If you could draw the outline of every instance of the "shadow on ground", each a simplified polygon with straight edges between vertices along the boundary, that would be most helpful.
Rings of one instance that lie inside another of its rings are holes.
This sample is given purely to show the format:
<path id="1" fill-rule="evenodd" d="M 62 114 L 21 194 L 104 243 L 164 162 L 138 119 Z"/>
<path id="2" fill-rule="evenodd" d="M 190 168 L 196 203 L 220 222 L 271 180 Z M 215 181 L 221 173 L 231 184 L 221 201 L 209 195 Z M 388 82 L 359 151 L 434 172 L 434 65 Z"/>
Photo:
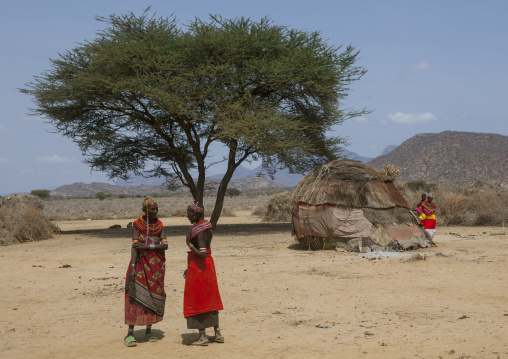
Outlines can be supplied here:
<path id="1" fill-rule="evenodd" d="M 292 225 L 289 223 L 262 223 L 240 224 L 219 224 L 214 231 L 214 236 L 217 237 L 235 235 L 252 235 L 259 234 L 278 233 L 282 232 L 291 233 L 292 229 Z M 62 231 L 61 234 L 78 234 L 91 235 L 102 238 L 127 238 L 131 237 L 131 228 L 110 229 L 106 228 L 104 229 L 92 229 L 76 230 Z M 185 237 L 190 227 L 191 226 L 186 225 L 184 226 L 173 226 L 165 227 L 166 235 L 170 237 L 180 236 Z"/>

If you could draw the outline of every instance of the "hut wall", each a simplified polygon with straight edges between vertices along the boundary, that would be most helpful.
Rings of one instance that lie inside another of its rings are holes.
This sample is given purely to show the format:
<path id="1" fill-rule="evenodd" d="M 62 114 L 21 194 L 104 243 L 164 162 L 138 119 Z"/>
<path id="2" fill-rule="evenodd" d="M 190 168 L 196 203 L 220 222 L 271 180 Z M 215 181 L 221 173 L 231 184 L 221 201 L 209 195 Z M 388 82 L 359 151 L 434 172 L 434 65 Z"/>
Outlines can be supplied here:
<path id="1" fill-rule="evenodd" d="M 299 203 L 293 212 L 293 226 L 296 238 L 301 238 L 305 236 L 345 238 L 368 237 L 372 227 L 372 223 L 366 219 L 361 209 L 327 205 L 315 206 Z"/>

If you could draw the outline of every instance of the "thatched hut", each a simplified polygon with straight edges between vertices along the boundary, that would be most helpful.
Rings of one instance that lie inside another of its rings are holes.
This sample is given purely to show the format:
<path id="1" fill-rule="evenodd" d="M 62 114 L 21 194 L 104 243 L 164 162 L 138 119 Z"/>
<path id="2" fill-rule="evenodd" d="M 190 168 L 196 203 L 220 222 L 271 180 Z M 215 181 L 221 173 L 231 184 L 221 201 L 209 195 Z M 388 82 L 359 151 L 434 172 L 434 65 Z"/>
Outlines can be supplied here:
<path id="1" fill-rule="evenodd" d="M 315 249 L 333 248 L 340 246 L 352 251 L 389 250 L 405 250 L 426 247 L 433 245 L 420 226 L 418 220 L 411 210 L 411 206 L 404 198 L 393 183 L 394 177 L 386 174 L 371 166 L 355 160 L 335 160 L 319 167 L 308 173 L 297 185 L 293 194 L 293 209 L 292 218 L 295 237 L 301 243 Z"/>

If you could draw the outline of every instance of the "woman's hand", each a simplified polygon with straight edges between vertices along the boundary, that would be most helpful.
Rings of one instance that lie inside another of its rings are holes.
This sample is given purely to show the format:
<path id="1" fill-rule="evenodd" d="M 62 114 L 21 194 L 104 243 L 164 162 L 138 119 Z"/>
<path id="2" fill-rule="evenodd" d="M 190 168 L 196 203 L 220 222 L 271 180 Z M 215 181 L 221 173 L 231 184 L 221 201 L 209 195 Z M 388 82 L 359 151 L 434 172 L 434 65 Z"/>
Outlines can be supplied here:
<path id="1" fill-rule="evenodd" d="M 189 231 L 186 236 L 186 244 L 188 247 L 191 243 L 191 231 Z"/>
<path id="2" fill-rule="evenodd" d="M 136 273 L 135 267 L 131 267 L 131 270 L 129 274 L 130 277 L 133 278 L 135 277 Z"/>
<path id="3" fill-rule="evenodd" d="M 183 274 L 183 278 L 186 278 L 187 270 L 188 269 L 184 270 Z"/>
<path id="4" fill-rule="evenodd" d="M 149 248 L 147 244 L 139 242 L 134 242 L 132 246 L 133 246 L 134 249 L 147 249 Z"/>

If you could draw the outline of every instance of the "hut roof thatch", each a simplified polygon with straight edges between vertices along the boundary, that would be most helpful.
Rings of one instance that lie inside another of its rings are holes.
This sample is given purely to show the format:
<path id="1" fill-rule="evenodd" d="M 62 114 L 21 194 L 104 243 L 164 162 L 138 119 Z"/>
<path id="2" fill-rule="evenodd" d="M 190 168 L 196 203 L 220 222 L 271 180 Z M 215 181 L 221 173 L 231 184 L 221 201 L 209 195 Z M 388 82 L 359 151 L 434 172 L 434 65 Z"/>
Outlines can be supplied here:
<path id="1" fill-rule="evenodd" d="M 366 208 L 385 209 L 397 207 L 411 208 L 410 204 L 402 196 L 393 183 L 394 177 L 387 175 L 375 168 L 359 161 L 343 159 L 332 161 L 313 170 L 303 177 L 296 187 L 293 196 L 293 201 L 316 205 L 328 204 L 356 208 Z"/>

